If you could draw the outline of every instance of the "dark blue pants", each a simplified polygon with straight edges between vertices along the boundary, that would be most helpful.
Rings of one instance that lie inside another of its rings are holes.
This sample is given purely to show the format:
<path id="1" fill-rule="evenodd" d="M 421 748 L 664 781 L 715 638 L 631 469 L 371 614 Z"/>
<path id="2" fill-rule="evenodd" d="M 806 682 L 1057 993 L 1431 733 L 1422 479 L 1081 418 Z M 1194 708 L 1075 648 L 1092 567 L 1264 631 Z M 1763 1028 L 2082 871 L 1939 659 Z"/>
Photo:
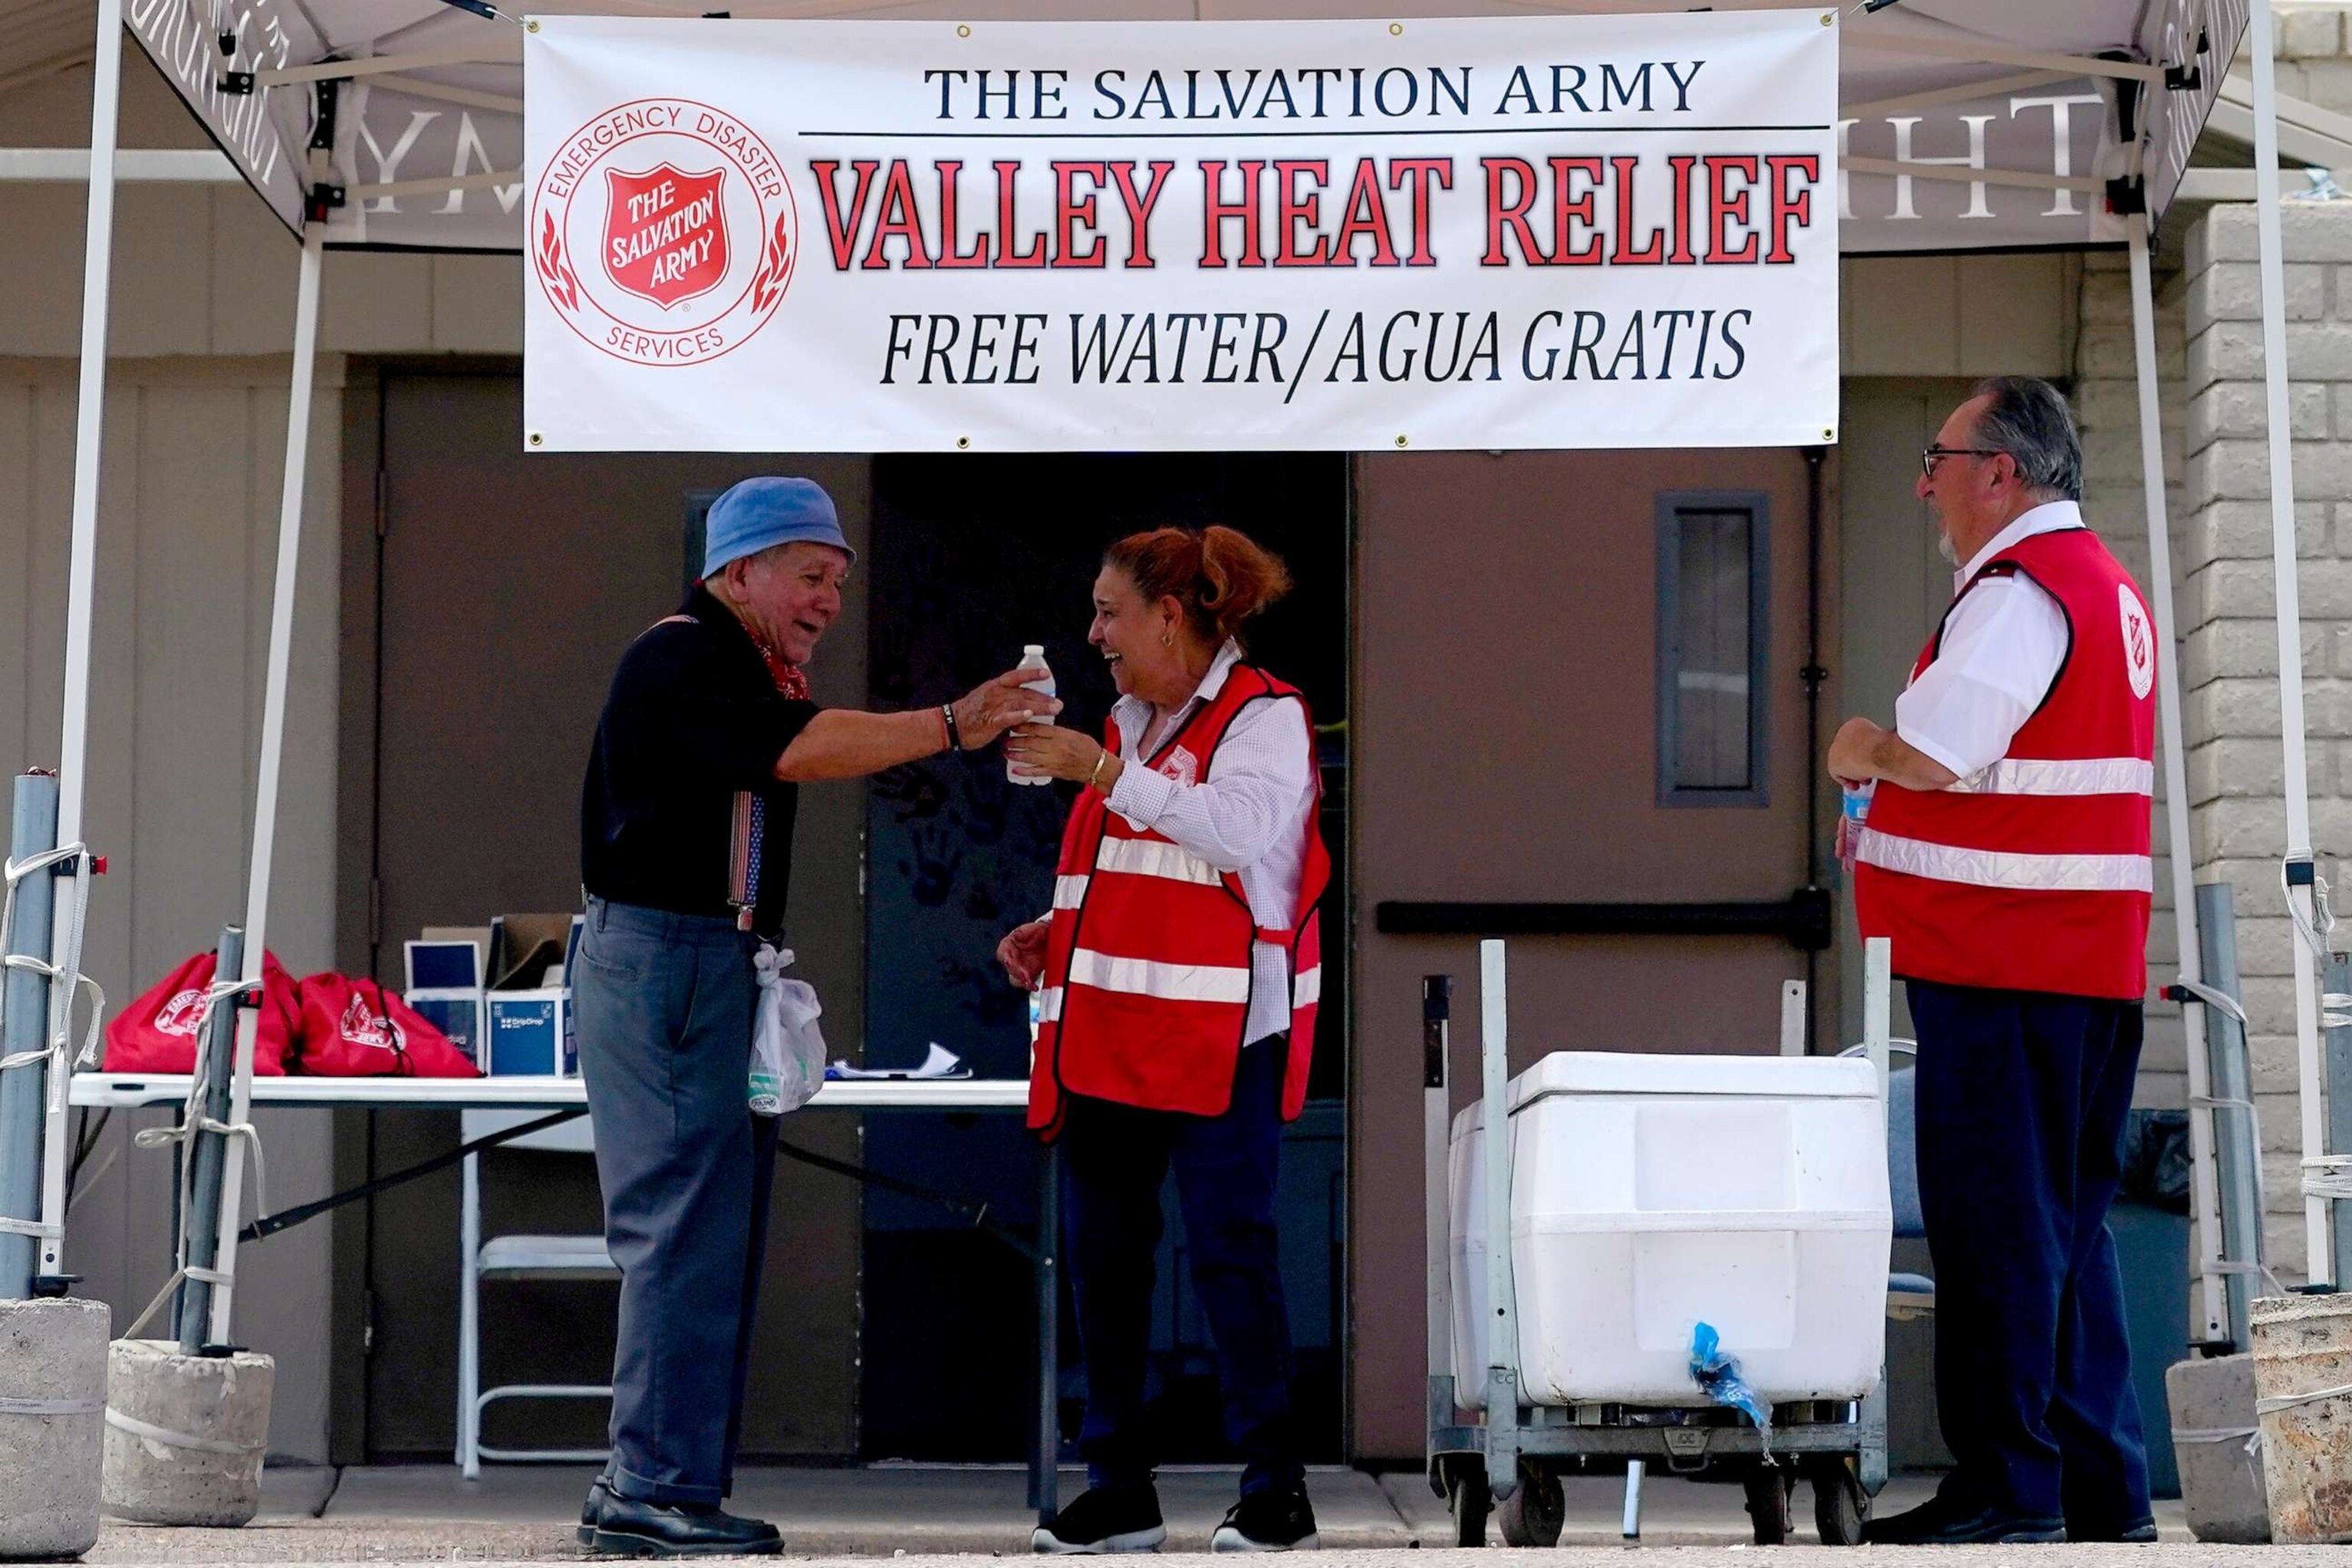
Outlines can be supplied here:
<path id="1" fill-rule="evenodd" d="M 609 1251 L 622 1271 L 607 1481 L 624 1496 L 664 1503 L 715 1504 L 730 1490 L 772 1188 L 777 1122 L 747 1111 L 747 1084 L 756 991 L 751 958 L 755 940 L 727 920 L 682 916 L 592 899 L 574 980 L 579 1057 L 592 1118 Z"/>
<path id="2" fill-rule="evenodd" d="M 1942 1495 L 1967 1508 L 1998 1507 L 2029 1518 L 2063 1518 L 2072 1535 L 2090 1537 L 2144 1523 L 2150 1516 L 2144 1440 L 2130 1377 L 2130 1355 L 2116 1254 L 2105 1220 L 2119 1181 L 2122 1138 L 2143 1037 L 2139 1003 L 1909 982 L 1906 983 L 1918 1041 L 1916 1103 L 1919 1194 L 1937 1281 L 1936 1377 L 1944 1437 L 1958 1463 Z"/>
<path id="3" fill-rule="evenodd" d="M 1278 1267 L 1275 1205 L 1287 1037 L 1277 1036 L 1244 1048 L 1228 1111 L 1210 1119 L 1072 1097 L 1062 1138 L 1066 1182 L 1066 1243 L 1088 1392 L 1080 1445 L 1093 1487 L 1129 1485 L 1148 1479 L 1156 1458 L 1146 1426 L 1145 1399 L 1163 1182 L 1173 1168 L 1194 1288 L 1211 1326 L 1218 1361 L 1227 1436 L 1246 1459 L 1242 1492 L 1303 1485 L 1291 1411 L 1292 1351 Z"/>

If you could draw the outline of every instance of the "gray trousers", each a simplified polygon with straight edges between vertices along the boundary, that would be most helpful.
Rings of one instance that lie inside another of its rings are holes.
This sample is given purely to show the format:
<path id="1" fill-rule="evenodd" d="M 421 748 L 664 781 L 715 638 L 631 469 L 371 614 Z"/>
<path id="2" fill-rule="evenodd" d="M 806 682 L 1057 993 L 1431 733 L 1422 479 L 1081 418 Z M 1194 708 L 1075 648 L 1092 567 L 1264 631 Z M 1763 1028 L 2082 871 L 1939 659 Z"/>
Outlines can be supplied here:
<path id="1" fill-rule="evenodd" d="M 574 980 L 578 1053 L 593 1124 L 609 1251 L 622 1272 L 607 1482 L 623 1496 L 661 1503 L 715 1504 L 730 1491 L 770 1203 L 777 1121 L 750 1115 L 745 1100 L 756 991 L 751 957 L 756 941 L 726 920 L 679 915 L 591 899 Z"/>

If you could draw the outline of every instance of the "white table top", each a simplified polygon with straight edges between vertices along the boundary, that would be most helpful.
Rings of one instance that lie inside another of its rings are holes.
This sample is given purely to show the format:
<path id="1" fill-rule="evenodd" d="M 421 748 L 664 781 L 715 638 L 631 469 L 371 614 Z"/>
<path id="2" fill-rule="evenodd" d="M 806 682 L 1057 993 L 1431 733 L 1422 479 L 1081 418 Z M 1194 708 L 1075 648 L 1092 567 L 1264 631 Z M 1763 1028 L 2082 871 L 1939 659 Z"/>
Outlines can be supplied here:
<path id="1" fill-rule="evenodd" d="M 585 1106 L 585 1087 L 580 1079 L 519 1075 L 468 1079 L 398 1078 L 256 1077 L 251 1101 L 257 1107 L 381 1109 L 566 1109 Z M 1029 1096 L 1026 1080 L 1001 1079 L 858 1079 L 827 1081 L 806 1109 L 845 1110 L 1003 1110 L 1025 1109 Z M 82 1072 L 70 1079 L 70 1103 L 76 1106 L 128 1108 L 182 1104 L 190 1088 L 188 1075 Z"/>

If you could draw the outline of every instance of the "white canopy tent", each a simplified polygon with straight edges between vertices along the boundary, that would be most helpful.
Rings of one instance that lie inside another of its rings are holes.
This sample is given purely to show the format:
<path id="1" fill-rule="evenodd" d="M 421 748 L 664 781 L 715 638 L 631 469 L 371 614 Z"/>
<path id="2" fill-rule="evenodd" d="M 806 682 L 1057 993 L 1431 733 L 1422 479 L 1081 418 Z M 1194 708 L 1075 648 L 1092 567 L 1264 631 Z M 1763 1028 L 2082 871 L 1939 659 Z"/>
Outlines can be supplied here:
<path id="1" fill-rule="evenodd" d="M 245 981 L 257 981 L 265 948 L 322 251 L 327 247 L 521 251 L 521 17 L 483 0 L 99 0 L 69 585 L 58 843 L 82 839 L 100 450 L 114 189 L 118 179 L 205 177 L 190 167 L 115 149 L 121 37 L 126 24 L 255 191 L 301 241 L 297 330 L 245 931 Z M 2192 145 L 2223 92 L 2227 66 L 2248 34 L 2254 74 L 2247 100 L 2223 109 L 2250 117 L 2258 169 L 2277 168 L 2278 140 L 2268 5 L 2218 0 L 1867 0 L 1843 5 L 1841 248 L 1849 254 L 2113 246 L 2129 250 L 2152 599 L 2158 619 L 2167 840 L 2181 981 L 2200 981 L 2158 413 L 2150 229 L 2179 189 Z M 2287 817 L 2286 879 L 2305 931 L 2312 910 L 2277 184 L 2263 178 L 2258 190 Z M 1657 0 L 1481 0 L 1393 5 L 1364 0 L 1191 0 L 1104 9 L 1123 20 L 1628 13 L 1659 9 Z M 2202 1003 L 2185 1002 L 2204 1338 L 2223 1338 L 2225 1317 Z M 1050 0 L 753 0 L 734 16 L 1066 18 L 1082 13 Z M 0 1227 L 39 1237 L 41 1273 L 61 1268 L 67 1009 L 54 1005 L 45 1173 L 38 1219 L 0 1217 Z M 2315 955 L 2301 941 L 2294 946 L 2305 1160 L 2325 1158 Z M 240 1172 L 232 1162 L 223 1209 L 212 1336 L 228 1339 Z M 701 0 L 551 0 L 537 11 L 670 16 L 700 26 Z M 2335 1278 L 2325 1198 L 2306 1198 L 2311 1278 Z M 232 1124 L 248 1115 L 255 1016 L 240 1016 Z M 1719 0 L 1717 9 L 1821 9 L 1838 1 Z"/>

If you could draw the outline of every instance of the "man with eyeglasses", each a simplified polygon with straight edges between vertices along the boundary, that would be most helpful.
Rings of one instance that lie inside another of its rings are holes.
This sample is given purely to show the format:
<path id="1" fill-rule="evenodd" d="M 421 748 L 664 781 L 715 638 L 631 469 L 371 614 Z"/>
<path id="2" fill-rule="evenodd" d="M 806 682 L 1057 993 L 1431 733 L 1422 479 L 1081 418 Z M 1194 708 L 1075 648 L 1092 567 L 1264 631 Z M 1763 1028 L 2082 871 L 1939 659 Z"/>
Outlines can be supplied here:
<path id="1" fill-rule="evenodd" d="M 2135 583 L 2080 518 L 2081 448 L 2064 398 L 2045 382 L 2004 376 L 1979 384 L 1926 449 L 1917 493 L 1935 513 L 1957 595 L 1916 664 L 1889 730 L 1855 717 L 1832 740 L 1827 767 L 1850 789 L 1875 781 L 1866 821 L 1852 843 L 1858 918 L 1864 937 L 1889 937 L 1917 1036 L 1916 1109 L 1920 1197 L 1937 1285 L 1936 1373 L 1942 1429 L 1958 1465 L 1927 1505 L 1872 1525 L 1869 1539 L 1899 1544 L 2154 1541 L 2144 1442 L 2134 1395 L 2118 1267 L 2107 1224 L 2142 1038 L 2155 723 L 2153 620 Z"/>

